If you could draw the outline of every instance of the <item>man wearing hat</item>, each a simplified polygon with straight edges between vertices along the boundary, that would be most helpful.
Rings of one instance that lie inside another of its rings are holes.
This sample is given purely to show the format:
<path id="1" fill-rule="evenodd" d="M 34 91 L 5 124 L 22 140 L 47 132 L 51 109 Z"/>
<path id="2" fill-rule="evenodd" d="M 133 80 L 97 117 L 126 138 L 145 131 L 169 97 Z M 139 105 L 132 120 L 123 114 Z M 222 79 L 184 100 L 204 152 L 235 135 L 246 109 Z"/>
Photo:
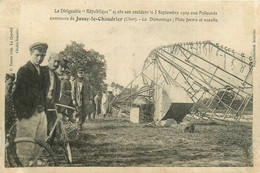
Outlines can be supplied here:
<path id="1" fill-rule="evenodd" d="M 77 77 L 74 81 L 72 89 L 72 97 L 73 103 L 76 107 L 77 111 L 77 115 L 79 118 L 78 124 L 80 129 L 81 130 L 82 130 L 82 126 L 87 116 L 90 118 L 91 114 L 94 110 L 93 103 L 93 97 L 90 86 L 89 81 L 84 78 L 84 72 L 83 68 L 79 68 L 77 71 Z"/>
<path id="2" fill-rule="evenodd" d="M 44 111 L 45 102 L 43 94 L 43 90 L 44 86 L 43 81 L 43 72 L 40 65 L 43 61 L 45 57 L 48 46 L 46 43 L 34 43 L 29 47 L 31 58 L 30 56 L 30 61 L 19 69 L 17 73 L 16 87 L 13 94 L 14 106 L 16 113 L 19 122 L 17 126 L 17 132 L 16 137 L 31 137 L 39 140 L 43 140 L 46 138 L 47 130 L 47 124 L 46 115 Z M 17 154 L 23 166 L 29 166 L 29 160 L 33 159 L 39 155 L 40 151 L 40 147 L 34 144 L 26 143 L 20 143 L 16 145 L 17 150 Z"/>
<path id="3" fill-rule="evenodd" d="M 49 134 L 54 124 L 57 117 L 55 111 L 48 111 L 48 109 L 54 109 L 55 107 L 55 103 L 58 103 L 60 96 L 60 80 L 58 76 L 55 71 L 59 66 L 59 65 L 61 58 L 59 54 L 55 53 L 51 53 L 48 60 L 48 65 L 43 67 L 42 66 L 44 78 L 44 96 L 46 100 L 46 104 L 47 124 L 47 134 Z M 51 143 L 51 145 L 54 139 L 55 133 L 54 133 Z"/>

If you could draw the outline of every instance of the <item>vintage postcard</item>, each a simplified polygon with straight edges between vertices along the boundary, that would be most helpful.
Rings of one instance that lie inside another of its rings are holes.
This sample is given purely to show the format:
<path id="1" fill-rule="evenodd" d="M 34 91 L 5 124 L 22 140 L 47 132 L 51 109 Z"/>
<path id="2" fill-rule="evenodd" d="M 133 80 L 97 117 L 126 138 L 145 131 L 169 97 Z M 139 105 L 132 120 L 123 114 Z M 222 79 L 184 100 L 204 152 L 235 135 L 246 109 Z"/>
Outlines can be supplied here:
<path id="1" fill-rule="evenodd" d="M 67 172 L 75 171 L 80 172 L 251 172 L 259 172 L 260 155 L 259 100 L 259 71 L 260 5 L 259 1 L 235 1 L 231 2 L 215 1 L 159 1 L 155 0 L 131 1 L 82 1 L 69 1 L 65 0 L 49 1 L 37 1 L 1 0 L 0 12 L 1 90 L 1 137 L 1 172 L 44 172 L 48 171 Z"/>

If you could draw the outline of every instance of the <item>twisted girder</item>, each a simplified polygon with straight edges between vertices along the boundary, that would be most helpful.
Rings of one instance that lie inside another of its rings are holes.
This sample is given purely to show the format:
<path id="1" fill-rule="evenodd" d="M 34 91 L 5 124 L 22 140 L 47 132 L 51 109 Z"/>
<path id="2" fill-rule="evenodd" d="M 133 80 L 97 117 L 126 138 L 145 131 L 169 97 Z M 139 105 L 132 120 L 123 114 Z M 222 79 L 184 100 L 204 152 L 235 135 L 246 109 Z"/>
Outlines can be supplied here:
<path id="1" fill-rule="evenodd" d="M 252 72 L 254 64 L 252 57 L 246 57 L 244 53 L 240 54 L 229 48 L 212 43 L 208 40 L 203 42 L 189 43 L 179 43 L 160 47 L 153 50 L 145 61 L 143 67 L 142 72 L 135 77 L 129 84 L 113 101 L 114 104 L 125 104 L 127 100 L 131 104 L 137 95 L 147 96 L 153 98 L 150 91 L 154 90 L 154 86 L 174 85 L 184 89 L 195 103 L 193 107 L 200 111 L 200 115 L 205 116 L 210 119 L 216 117 L 224 118 L 231 117 L 237 119 L 241 118 L 248 104 L 252 104 L 253 90 L 253 79 Z M 133 83 L 142 76 L 143 87 L 137 90 L 132 90 Z"/>
<path id="2" fill-rule="evenodd" d="M 148 78 L 158 85 L 176 85 L 183 88 L 188 93 L 192 100 L 198 104 L 202 104 L 200 111 L 205 115 L 208 115 L 211 111 L 210 115 L 220 115 L 216 113 L 219 106 L 222 105 L 224 112 L 222 117 L 232 116 L 236 118 L 241 118 L 249 102 L 252 104 L 253 87 L 252 80 L 252 72 L 254 63 L 251 57 L 247 57 L 243 54 L 240 54 L 226 47 L 211 43 L 209 40 L 205 42 L 187 43 L 180 43 L 161 47 L 154 49 L 146 60 L 143 67 L 143 72 L 144 83 L 148 83 L 144 80 Z M 231 93 L 234 97 L 228 102 L 222 99 L 226 97 L 227 93 Z M 210 97 L 206 104 L 199 101 L 206 97 Z M 222 95 L 218 94 L 221 89 L 225 90 Z M 238 99 L 240 102 L 238 106 L 234 106 Z M 148 68 L 147 64 L 150 64 L 153 63 L 153 67 L 151 66 Z"/>

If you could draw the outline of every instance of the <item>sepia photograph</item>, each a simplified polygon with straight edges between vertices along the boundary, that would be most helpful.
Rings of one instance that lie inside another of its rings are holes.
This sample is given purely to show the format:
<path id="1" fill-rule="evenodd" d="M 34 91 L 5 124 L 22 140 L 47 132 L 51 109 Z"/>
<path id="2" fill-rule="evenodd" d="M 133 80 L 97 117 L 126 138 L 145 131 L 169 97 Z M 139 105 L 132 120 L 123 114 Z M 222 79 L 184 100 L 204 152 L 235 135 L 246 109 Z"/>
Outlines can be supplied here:
<path id="1" fill-rule="evenodd" d="M 1 144 L 1 172 L 33 172 L 36 166 L 41 171 L 70 171 L 75 170 L 93 172 L 181 172 L 219 172 L 220 168 L 225 172 L 259 172 L 259 140 L 260 130 L 257 124 L 260 120 L 258 106 L 259 86 L 257 69 L 260 26 L 260 5 L 258 1 L 245 2 L 201 1 L 124 1 L 69 1 L 63 0 L 42 2 L 31 0 L 26 2 L 2 0 L 0 14 L 1 43 L 1 75 L 2 79 L 1 100 Z"/>

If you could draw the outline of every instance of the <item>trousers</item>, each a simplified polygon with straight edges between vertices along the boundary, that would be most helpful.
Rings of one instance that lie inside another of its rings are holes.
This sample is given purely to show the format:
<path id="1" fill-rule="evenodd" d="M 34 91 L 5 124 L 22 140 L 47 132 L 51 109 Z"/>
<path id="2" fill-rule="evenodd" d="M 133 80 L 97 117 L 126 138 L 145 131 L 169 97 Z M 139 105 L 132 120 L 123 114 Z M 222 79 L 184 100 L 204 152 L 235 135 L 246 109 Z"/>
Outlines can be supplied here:
<path id="1" fill-rule="evenodd" d="M 31 137 L 42 141 L 46 139 L 47 133 L 47 121 L 45 111 L 39 112 L 36 110 L 34 114 L 28 119 L 23 118 L 18 122 L 17 129 L 16 137 Z M 17 154 L 17 155 L 24 167 L 25 166 L 29 166 L 29 161 L 34 158 L 38 156 L 41 152 L 41 147 L 33 143 L 23 142 L 16 144 Z"/>
<path id="2" fill-rule="evenodd" d="M 89 120 L 91 117 L 90 118 L 91 114 L 91 113 L 87 111 L 85 106 L 77 106 L 76 110 L 77 110 L 76 114 L 76 118 L 79 118 L 79 120 L 77 124 L 80 125 L 84 124 L 86 118 L 88 115 Z"/>

